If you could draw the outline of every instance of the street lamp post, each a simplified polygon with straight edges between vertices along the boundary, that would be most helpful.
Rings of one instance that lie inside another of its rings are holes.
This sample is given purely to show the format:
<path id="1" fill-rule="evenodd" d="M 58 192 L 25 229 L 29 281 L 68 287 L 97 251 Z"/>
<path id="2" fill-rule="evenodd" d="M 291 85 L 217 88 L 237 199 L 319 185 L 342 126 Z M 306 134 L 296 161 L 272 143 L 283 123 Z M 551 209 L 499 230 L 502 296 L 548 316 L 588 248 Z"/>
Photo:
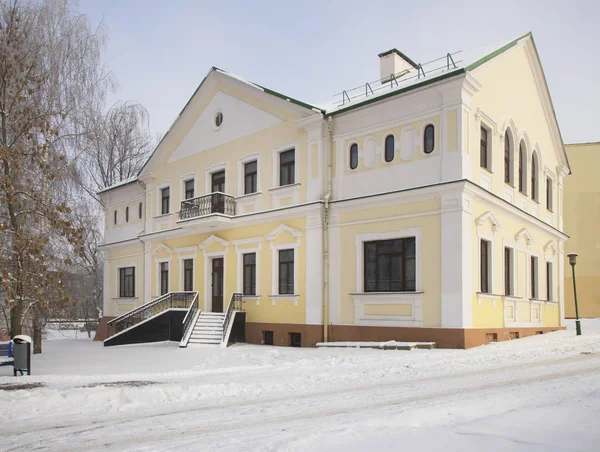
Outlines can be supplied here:
<path id="1" fill-rule="evenodd" d="M 576 259 L 578 255 L 577 253 L 570 253 L 566 256 L 568 256 L 570 264 L 572 268 L 573 282 L 574 297 L 576 314 L 576 333 L 578 336 L 581 335 L 581 326 L 578 311 L 578 302 L 577 297 L 576 286 L 575 271 Z"/>

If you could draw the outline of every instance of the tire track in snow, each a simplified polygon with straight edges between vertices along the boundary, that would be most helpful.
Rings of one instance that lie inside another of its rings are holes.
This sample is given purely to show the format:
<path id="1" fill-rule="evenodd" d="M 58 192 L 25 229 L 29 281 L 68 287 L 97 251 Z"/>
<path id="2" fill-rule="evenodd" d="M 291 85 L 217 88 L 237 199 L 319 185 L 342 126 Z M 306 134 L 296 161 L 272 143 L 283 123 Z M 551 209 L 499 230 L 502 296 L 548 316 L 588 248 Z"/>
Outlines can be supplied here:
<path id="1" fill-rule="evenodd" d="M 272 426 L 318 417 L 328 417 L 422 402 L 430 403 L 464 394 L 477 393 L 510 386 L 519 386 L 587 374 L 600 373 L 599 355 L 579 355 L 574 357 L 496 368 L 377 384 L 369 384 L 315 393 L 307 393 L 283 397 L 175 410 L 127 419 L 114 419 L 79 423 L 41 428 L 35 426 L 35 434 L 31 430 L 4 432 L 3 439 L 6 445 L 14 440 L 15 450 L 28 445 L 27 436 L 34 435 L 28 447 L 55 447 L 64 450 L 78 450 L 82 448 L 112 446 L 120 449 L 130 447 L 136 448 L 149 443 L 175 437 L 179 440 L 191 439 L 203 431 L 210 436 L 227 432 Z M 57 441 L 56 429 L 61 429 L 61 435 L 76 435 L 79 448 Z M 446 387 L 443 391 L 430 391 L 432 383 L 442 381 Z M 287 415 L 264 415 L 273 409 L 281 411 L 283 403 Z M 354 402 L 360 394 L 371 396 L 369 403 Z M 464 385 L 470 377 L 478 377 L 476 384 Z M 576 365 L 573 370 L 555 368 Z M 157 423 L 163 427 L 157 432 Z M 97 433 L 92 437 L 88 434 L 92 431 Z M 519 370 L 519 374 L 511 373 L 515 369 Z M 489 377 L 484 381 L 480 381 L 484 376 Z M 585 366 L 591 361 L 595 365 Z M 398 389 L 400 393 L 393 391 L 389 389 Z M 98 434 L 99 430 L 106 433 Z M 183 419 L 176 418 L 183 415 Z"/>

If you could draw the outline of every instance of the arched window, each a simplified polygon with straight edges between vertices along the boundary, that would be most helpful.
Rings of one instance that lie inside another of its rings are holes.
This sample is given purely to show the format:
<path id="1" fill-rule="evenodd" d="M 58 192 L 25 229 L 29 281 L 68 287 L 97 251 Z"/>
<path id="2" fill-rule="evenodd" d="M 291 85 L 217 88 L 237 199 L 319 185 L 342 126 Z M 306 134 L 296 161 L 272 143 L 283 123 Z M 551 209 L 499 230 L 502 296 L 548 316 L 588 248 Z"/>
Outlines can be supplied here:
<path id="1" fill-rule="evenodd" d="M 352 169 L 356 169 L 358 165 L 358 145 L 355 143 L 351 145 L 350 150 L 350 168 Z"/>
<path id="2" fill-rule="evenodd" d="M 526 166 L 527 158 L 526 147 L 524 141 L 521 141 L 519 151 L 519 172 L 518 176 L 519 190 L 521 193 L 526 194 Z"/>
<path id="3" fill-rule="evenodd" d="M 126 207 L 125 212 L 125 219 L 127 223 L 129 220 L 129 207 Z"/>
<path id="4" fill-rule="evenodd" d="M 139 219 L 142 219 L 142 203 L 140 202 L 138 207 L 139 213 L 138 211 Z"/>
<path id="5" fill-rule="evenodd" d="M 388 135 L 385 140 L 385 162 L 389 162 L 393 161 L 395 152 L 395 139 L 393 135 Z"/>
<path id="6" fill-rule="evenodd" d="M 512 184 L 513 179 L 512 150 L 512 145 L 511 136 L 508 129 L 505 134 L 505 146 L 504 169 L 504 173 L 505 173 L 504 177 L 505 183 Z"/>
<path id="7" fill-rule="evenodd" d="M 114 225 L 117 225 L 117 210 L 115 210 L 114 213 Z"/>
<path id="8" fill-rule="evenodd" d="M 424 152 L 427 154 L 433 152 L 435 144 L 434 127 L 431 123 L 425 127 L 424 134 Z"/>
<path id="9" fill-rule="evenodd" d="M 534 152 L 532 156 L 531 169 L 531 196 L 534 200 L 538 201 L 538 183 L 537 166 L 538 168 L 537 154 Z"/>

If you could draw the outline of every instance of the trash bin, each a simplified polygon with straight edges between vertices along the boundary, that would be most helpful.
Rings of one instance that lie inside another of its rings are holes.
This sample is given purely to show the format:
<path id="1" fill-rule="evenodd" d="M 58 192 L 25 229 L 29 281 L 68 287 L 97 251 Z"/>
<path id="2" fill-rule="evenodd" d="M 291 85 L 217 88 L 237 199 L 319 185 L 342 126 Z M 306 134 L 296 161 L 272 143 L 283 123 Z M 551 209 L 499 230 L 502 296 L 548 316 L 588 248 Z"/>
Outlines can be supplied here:
<path id="1" fill-rule="evenodd" d="M 31 348 L 32 342 L 31 337 L 24 335 L 18 335 L 13 338 L 14 372 L 15 377 L 20 370 L 21 374 L 26 370 L 28 375 L 31 375 Z"/>

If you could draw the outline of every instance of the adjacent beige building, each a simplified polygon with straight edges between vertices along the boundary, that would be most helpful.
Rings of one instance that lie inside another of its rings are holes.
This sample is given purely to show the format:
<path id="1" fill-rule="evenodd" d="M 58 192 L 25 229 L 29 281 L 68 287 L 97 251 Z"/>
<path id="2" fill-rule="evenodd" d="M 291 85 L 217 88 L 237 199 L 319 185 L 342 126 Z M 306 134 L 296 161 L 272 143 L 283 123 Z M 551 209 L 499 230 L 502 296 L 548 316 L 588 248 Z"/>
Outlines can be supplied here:
<path id="1" fill-rule="evenodd" d="M 565 180 L 564 189 L 564 230 L 570 237 L 565 246 L 565 254 L 573 252 L 578 253 L 576 269 L 577 287 L 580 317 L 588 318 L 600 317 L 600 238 L 599 234 L 600 226 L 600 181 L 598 177 L 600 170 L 600 142 L 565 145 L 573 175 Z M 575 317 L 575 309 L 571 268 L 565 268 L 565 317 L 570 318 Z"/>

